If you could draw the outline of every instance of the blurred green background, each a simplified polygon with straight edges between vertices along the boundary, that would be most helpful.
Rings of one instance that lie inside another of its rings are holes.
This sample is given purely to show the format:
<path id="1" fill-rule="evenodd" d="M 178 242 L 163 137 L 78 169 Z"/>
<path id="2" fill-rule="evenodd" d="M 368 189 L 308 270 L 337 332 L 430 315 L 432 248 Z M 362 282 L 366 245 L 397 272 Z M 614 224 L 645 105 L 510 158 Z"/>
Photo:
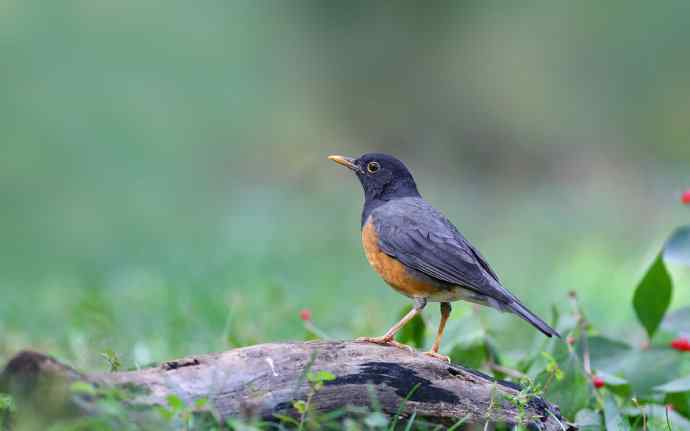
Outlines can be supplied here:
<path id="1" fill-rule="evenodd" d="M 678 203 L 680 192 L 690 185 L 690 57 L 687 50 L 689 2 L 679 0 L 660 3 L 531 1 L 516 3 L 493 1 L 391 2 L 253 1 L 61 1 L 1 0 L 0 11 L 0 360 L 25 347 L 48 351 L 81 368 L 107 369 L 99 353 L 112 348 L 129 368 L 182 355 L 268 341 L 302 339 L 306 335 L 298 310 L 311 308 L 316 325 L 334 338 L 382 334 L 408 300 L 389 289 L 368 267 L 359 242 L 360 187 L 354 176 L 326 160 L 326 155 L 386 151 L 403 159 L 412 168 L 424 197 L 447 214 L 485 254 L 507 286 L 547 320 L 553 305 L 568 311 L 567 291 L 576 290 L 593 324 L 608 335 L 643 333 L 634 321 L 630 299 L 636 282 L 673 227 L 690 220 L 690 212 Z M 484 323 L 499 334 L 504 351 L 518 354 L 541 336 L 515 317 L 483 310 Z M 469 305 L 458 305 L 447 332 L 446 346 L 477 331 L 478 323 Z M 690 301 L 688 288 L 675 290 L 674 307 Z M 424 312 L 433 327 L 439 319 L 436 305 Z M 687 288 L 690 275 L 677 268 L 674 274 Z"/>

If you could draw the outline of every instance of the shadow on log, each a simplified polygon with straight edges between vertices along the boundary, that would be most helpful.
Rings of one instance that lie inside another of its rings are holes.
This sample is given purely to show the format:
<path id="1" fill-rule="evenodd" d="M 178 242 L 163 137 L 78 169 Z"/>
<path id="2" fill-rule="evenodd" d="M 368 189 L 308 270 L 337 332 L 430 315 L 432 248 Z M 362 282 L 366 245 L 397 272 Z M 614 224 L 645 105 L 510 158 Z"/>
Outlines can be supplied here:
<path id="1" fill-rule="evenodd" d="M 327 382 L 313 397 L 312 404 L 317 411 L 330 411 L 348 406 L 371 406 L 372 391 L 385 414 L 394 415 L 403 406 L 401 416 L 407 417 L 413 414 L 435 423 L 448 425 L 466 417 L 468 423 L 502 422 L 512 424 L 526 419 L 530 428 L 542 430 L 575 429 L 563 420 L 557 407 L 538 397 L 529 400 L 520 414 L 514 400 L 520 388 L 514 384 L 497 381 L 477 371 L 395 348 L 360 342 L 318 342 L 301 343 L 271 343 L 236 349 L 225 352 L 194 356 L 164 363 L 159 366 L 133 371 L 106 373 L 81 373 L 43 354 L 29 351 L 20 352 L 9 362 L 0 376 L 0 390 L 23 400 L 32 400 L 30 408 L 47 415 L 56 413 L 45 406 L 76 414 L 90 414 L 88 403 L 76 403 L 68 388 L 74 381 L 85 381 L 100 387 L 125 385 L 141 389 L 130 403 L 140 405 L 165 405 L 168 396 L 173 394 L 189 404 L 199 399 L 207 399 L 212 410 L 220 419 L 247 416 L 274 419 L 275 413 L 294 416 L 293 401 L 306 399 L 311 389 L 305 377 L 306 371 L 329 371 L 336 379 Z M 408 401 L 404 399 L 416 387 Z"/>

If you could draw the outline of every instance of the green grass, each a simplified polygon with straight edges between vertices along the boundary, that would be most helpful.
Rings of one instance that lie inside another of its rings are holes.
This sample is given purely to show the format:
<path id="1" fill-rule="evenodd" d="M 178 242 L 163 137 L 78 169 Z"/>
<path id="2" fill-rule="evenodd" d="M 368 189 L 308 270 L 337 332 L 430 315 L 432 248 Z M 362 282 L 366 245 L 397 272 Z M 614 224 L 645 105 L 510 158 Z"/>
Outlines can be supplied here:
<path id="1" fill-rule="evenodd" d="M 108 228 L 99 233 L 100 240 L 73 235 L 65 227 L 72 220 L 55 217 L 55 225 L 34 231 L 23 246 L 27 256 L 14 256 L 13 264 L 0 279 L 0 329 L 0 359 L 4 360 L 21 348 L 28 347 L 50 352 L 78 367 L 99 370 L 108 368 L 100 353 L 111 348 L 129 368 L 184 355 L 271 341 L 302 339 L 307 335 L 299 318 L 300 308 L 310 308 L 317 325 L 334 339 L 383 333 L 408 301 L 387 287 L 369 268 L 361 250 L 358 227 L 360 196 L 353 178 L 335 173 L 332 193 L 304 193 L 284 188 L 251 190 L 245 198 L 235 196 L 229 206 L 218 206 L 218 213 L 180 221 L 179 216 L 166 217 L 164 207 L 155 222 L 139 221 L 123 207 L 101 212 Z M 566 292 L 575 289 L 596 326 L 609 333 L 628 332 L 633 313 L 628 301 L 648 256 L 667 229 L 661 225 L 629 234 L 635 222 L 613 223 L 614 205 L 602 206 L 598 222 L 584 221 L 559 204 L 524 202 L 520 196 L 501 201 L 478 201 L 468 209 L 466 204 L 454 203 L 444 209 L 489 258 L 506 284 L 537 312 L 548 319 L 552 305 L 567 312 Z M 502 350 L 519 356 L 530 345 L 541 340 L 540 335 L 514 317 L 487 310 L 482 312 L 484 323 L 495 330 Z M 444 343 L 446 347 L 480 329 L 469 305 L 455 306 Z M 439 317 L 434 303 L 424 313 L 431 334 Z M 678 305 L 688 301 L 688 293 L 678 289 L 673 301 Z M 42 243 L 42 235 L 53 227 L 51 242 Z M 127 224 L 118 227 L 118 217 L 131 217 Z M 429 200 L 441 201 L 438 191 Z"/>

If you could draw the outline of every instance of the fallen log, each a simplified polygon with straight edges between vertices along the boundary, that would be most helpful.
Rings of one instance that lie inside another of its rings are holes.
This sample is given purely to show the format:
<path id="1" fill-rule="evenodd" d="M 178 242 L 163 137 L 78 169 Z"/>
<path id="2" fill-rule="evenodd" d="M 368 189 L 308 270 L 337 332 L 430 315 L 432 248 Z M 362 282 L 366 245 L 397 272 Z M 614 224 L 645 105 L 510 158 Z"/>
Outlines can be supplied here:
<path id="1" fill-rule="evenodd" d="M 72 403 L 68 388 L 74 381 L 84 381 L 99 387 L 136 387 L 140 389 L 131 404 L 144 405 L 165 405 L 172 394 L 190 405 L 200 399 L 207 399 L 210 408 L 220 419 L 249 416 L 275 420 L 275 414 L 298 416 L 293 404 L 295 400 L 305 400 L 312 394 L 310 403 L 314 410 L 323 412 L 350 406 L 371 406 L 373 396 L 384 414 L 407 417 L 413 414 L 435 423 L 452 424 L 464 417 L 470 423 L 496 422 L 514 424 L 523 420 L 532 428 L 546 431 L 572 429 L 561 417 L 558 407 L 538 397 L 533 397 L 521 406 L 515 400 L 520 388 L 512 383 L 497 381 L 478 371 L 396 348 L 360 342 L 317 342 L 273 343 L 240 348 L 221 353 L 196 355 L 140 370 L 108 373 L 81 373 L 44 354 L 28 351 L 21 352 L 11 359 L 0 376 L 0 390 L 22 399 L 32 399 L 31 409 L 48 410 L 46 399 L 66 398 L 61 402 L 78 414 L 90 414 L 88 403 Z M 305 375 L 309 372 L 327 371 L 335 376 L 316 391 Z M 56 385 L 64 390 L 55 390 Z"/>

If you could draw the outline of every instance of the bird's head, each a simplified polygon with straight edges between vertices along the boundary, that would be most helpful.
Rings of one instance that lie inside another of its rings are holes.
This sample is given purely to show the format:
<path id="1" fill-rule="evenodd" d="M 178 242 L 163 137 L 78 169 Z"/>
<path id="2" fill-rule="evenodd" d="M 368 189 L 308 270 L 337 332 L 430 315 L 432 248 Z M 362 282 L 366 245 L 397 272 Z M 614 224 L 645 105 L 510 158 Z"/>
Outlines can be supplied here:
<path id="1" fill-rule="evenodd" d="M 392 156 L 380 153 L 367 153 L 356 159 L 337 155 L 327 157 L 331 160 L 352 170 L 357 176 L 362 186 L 367 201 L 376 200 L 389 200 L 401 197 L 419 196 L 415 182 L 407 167 L 399 160 Z"/>

